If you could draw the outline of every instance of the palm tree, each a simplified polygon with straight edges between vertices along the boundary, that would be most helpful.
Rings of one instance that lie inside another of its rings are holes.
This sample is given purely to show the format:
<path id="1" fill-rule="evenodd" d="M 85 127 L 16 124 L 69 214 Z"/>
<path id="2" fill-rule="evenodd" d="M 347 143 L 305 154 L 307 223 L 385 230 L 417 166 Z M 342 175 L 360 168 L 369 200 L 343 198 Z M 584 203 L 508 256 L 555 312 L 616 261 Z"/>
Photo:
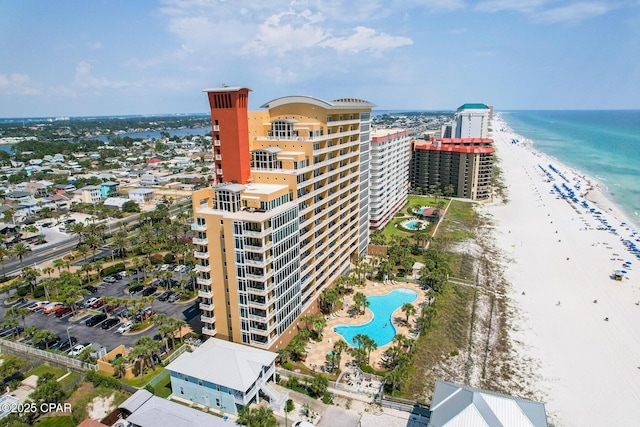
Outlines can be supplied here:
<path id="1" fill-rule="evenodd" d="M 24 256 L 28 254 L 31 250 L 28 246 L 21 242 L 17 243 L 13 246 L 11 251 L 12 255 L 16 256 L 18 257 L 20 262 L 21 268 L 22 269 L 24 268 L 23 264 L 23 260 Z"/>
<path id="2" fill-rule="evenodd" d="M 416 308 L 410 303 L 404 303 L 401 308 L 401 310 L 406 316 L 406 323 L 408 326 L 409 322 L 409 317 L 412 315 L 416 314 L 417 312 Z"/>
<path id="3" fill-rule="evenodd" d="M 429 328 L 431 328 L 433 321 L 436 316 L 437 312 L 436 308 L 432 305 L 429 305 L 422 308 L 422 318 L 426 319 L 427 325 L 425 325 Z"/>
<path id="4" fill-rule="evenodd" d="M 17 327 L 18 323 L 18 322 L 17 318 L 9 317 L 5 317 L 5 320 L 1 324 L 3 327 L 8 328 L 13 330 L 12 334 L 16 337 L 18 332 L 15 328 Z M 2 366 L 3 365 L 0 365 L 0 370 Z"/>
<path id="5" fill-rule="evenodd" d="M 64 261 L 61 259 L 56 259 L 51 263 L 53 263 L 53 267 L 57 269 L 59 274 L 60 274 L 61 269 L 65 266 Z"/>
<path id="6" fill-rule="evenodd" d="M 360 314 L 360 307 L 362 307 L 362 314 L 364 314 L 365 310 L 365 308 L 369 306 L 370 304 L 366 297 L 363 293 L 359 292 L 354 295 L 353 300 L 357 310 L 357 314 Z"/>
<path id="7" fill-rule="evenodd" d="M 32 342 L 35 343 L 46 341 L 46 349 L 48 349 L 49 341 L 55 337 L 55 335 L 52 331 L 48 330 L 41 330 L 39 331 L 33 335 Z"/>
<path id="8" fill-rule="evenodd" d="M 46 267 L 42 268 L 42 270 L 45 275 L 46 273 L 51 280 L 51 274 L 55 271 L 54 268 L 50 267 Z"/>
<path id="9" fill-rule="evenodd" d="M 285 364 L 291 361 L 291 355 L 292 357 L 290 350 L 286 347 L 278 350 L 277 353 L 278 354 L 277 359 L 280 364 L 281 365 Z"/>
<path id="10" fill-rule="evenodd" d="M 86 263 L 87 255 L 91 252 L 91 248 L 86 244 L 81 244 L 76 249 L 79 256 L 82 257 L 84 262 Z"/>
<path id="11" fill-rule="evenodd" d="M 34 268 L 30 267 L 25 267 L 23 270 L 23 277 L 25 282 L 29 285 L 31 290 L 31 294 L 33 295 L 35 291 L 35 285 L 36 287 L 38 277 L 40 277 L 40 271 Z"/>
<path id="12" fill-rule="evenodd" d="M 26 329 L 26 317 L 32 313 L 27 309 L 25 308 L 15 307 L 11 307 L 6 310 L 5 314 L 5 318 L 13 318 L 17 319 L 19 318 L 22 320 L 23 324 L 23 329 Z"/>
<path id="13" fill-rule="evenodd" d="M 5 259 L 10 255 L 10 251 L 3 245 L 0 245 L 0 263 L 2 267 L 2 277 L 5 277 Z"/>
<path id="14" fill-rule="evenodd" d="M 264 407 L 259 407 L 255 409 L 248 406 L 243 406 L 238 412 L 238 416 L 237 423 L 249 427 L 277 427 L 278 423 L 271 409 Z"/>

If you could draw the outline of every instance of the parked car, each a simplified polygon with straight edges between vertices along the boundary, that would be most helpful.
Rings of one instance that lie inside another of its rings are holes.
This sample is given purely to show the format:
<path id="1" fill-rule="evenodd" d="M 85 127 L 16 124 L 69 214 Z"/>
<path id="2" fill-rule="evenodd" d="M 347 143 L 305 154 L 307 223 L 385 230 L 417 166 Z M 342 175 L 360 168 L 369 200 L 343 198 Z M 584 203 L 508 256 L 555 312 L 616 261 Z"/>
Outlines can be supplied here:
<path id="1" fill-rule="evenodd" d="M 142 292 L 142 295 L 145 296 L 149 296 L 153 294 L 157 291 L 157 287 L 147 287 L 149 288 L 145 288 Z"/>
<path id="2" fill-rule="evenodd" d="M 88 285 L 83 288 L 86 289 L 91 293 L 96 293 L 98 290 L 98 288 L 94 286 L 90 285 Z"/>
<path id="3" fill-rule="evenodd" d="M 55 316 L 61 318 L 59 317 L 63 317 L 66 314 L 72 312 L 72 308 L 68 306 L 63 306 L 55 312 Z"/>
<path id="4" fill-rule="evenodd" d="M 142 310 L 136 314 L 136 320 L 140 322 L 141 322 L 147 319 L 156 313 L 152 310 L 151 306 L 149 306 Z"/>
<path id="5" fill-rule="evenodd" d="M 117 330 L 118 333 L 124 333 L 130 330 L 130 329 L 133 325 L 135 323 L 131 321 L 127 321 L 121 325 L 120 326 Z"/>
<path id="6" fill-rule="evenodd" d="M 173 293 L 172 291 L 168 291 L 161 293 L 157 298 L 158 300 L 163 301 L 167 301 Z"/>
<path id="7" fill-rule="evenodd" d="M 56 344 L 60 341 L 60 337 L 59 336 L 55 336 L 48 339 L 42 340 L 40 341 L 35 343 L 35 347 L 39 349 L 47 349 Z"/>
<path id="8" fill-rule="evenodd" d="M 67 351 L 77 344 L 77 340 L 75 337 L 71 336 L 70 338 L 66 338 L 60 341 L 54 348 L 61 351 Z"/>
<path id="9" fill-rule="evenodd" d="M 104 300 L 100 299 L 99 299 L 90 306 L 93 308 L 98 308 L 104 305 L 105 304 Z"/>
<path id="10" fill-rule="evenodd" d="M 68 353 L 71 356 L 77 356 L 81 354 L 86 348 L 90 346 L 90 344 L 88 343 L 84 343 L 82 344 L 78 344 L 71 349 Z"/>
<path id="11" fill-rule="evenodd" d="M 144 289 L 144 285 L 135 285 L 130 288 L 129 289 L 129 294 L 132 295 L 133 295 L 143 290 Z"/>
<path id="12" fill-rule="evenodd" d="M 87 327 L 92 327 L 100 323 L 106 319 L 107 315 L 103 313 L 99 313 L 99 314 L 94 315 L 88 319 L 85 323 Z"/>
<path id="13" fill-rule="evenodd" d="M 117 280 L 121 280 L 124 276 L 120 273 L 117 273 L 112 276 Z"/>
<path id="14" fill-rule="evenodd" d="M 118 307 L 119 307 L 119 304 L 113 304 L 106 306 L 104 309 L 105 312 L 110 312 L 114 310 Z"/>
<path id="15" fill-rule="evenodd" d="M 99 298 L 93 297 L 89 299 L 85 302 L 85 308 L 90 308 L 95 302 L 99 300 Z"/>
<path id="16" fill-rule="evenodd" d="M 102 323 L 101 327 L 106 330 L 111 328 L 118 324 L 119 323 L 119 319 L 117 318 L 108 318 Z"/>
<path id="17" fill-rule="evenodd" d="M 49 304 L 43 308 L 43 313 L 45 314 L 49 314 L 56 311 L 57 309 L 61 308 L 64 304 L 60 302 L 54 302 Z"/>
<path id="18" fill-rule="evenodd" d="M 175 293 L 169 296 L 168 301 L 169 302 L 175 302 L 179 300 L 182 295 L 182 293 L 178 292 L 179 293 Z"/>
<path id="19" fill-rule="evenodd" d="M 34 312 L 41 310 L 49 304 L 49 301 L 41 301 L 33 304 L 27 309 L 31 311 Z"/>
<path id="20" fill-rule="evenodd" d="M 111 276 L 108 276 L 103 279 L 104 282 L 109 283 L 115 283 L 117 281 L 115 277 Z"/>
<path id="21" fill-rule="evenodd" d="M 171 269 L 171 265 L 167 264 L 163 264 L 160 268 L 160 271 L 166 271 L 170 269 Z"/>

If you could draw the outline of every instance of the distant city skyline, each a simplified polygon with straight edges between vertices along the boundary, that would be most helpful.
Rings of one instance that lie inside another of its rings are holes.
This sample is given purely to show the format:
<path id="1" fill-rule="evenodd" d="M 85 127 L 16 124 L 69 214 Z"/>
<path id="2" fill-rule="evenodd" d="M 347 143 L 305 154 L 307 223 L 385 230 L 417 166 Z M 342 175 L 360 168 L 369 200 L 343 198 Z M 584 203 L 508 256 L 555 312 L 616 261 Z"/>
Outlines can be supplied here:
<path id="1" fill-rule="evenodd" d="M 206 113 L 209 109 L 203 89 L 225 85 L 251 87 L 250 109 L 256 109 L 272 99 L 290 95 L 306 95 L 328 100 L 347 97 L 374 102 L 380 110 L 454 110 L 463 103 L 480 102 L 495 106 L 496 110 L 535 109 L 640 109 L 640 100 L 631 94 L 640 93 L 640 1 L 486 0 L 383 0 L 263 1 L 196 0 L 59 2 L 5 0 L 0 2 L 0 47 L 4 55 L 0 65 L 0 117 L 95 116 L 149 114 Z"/>

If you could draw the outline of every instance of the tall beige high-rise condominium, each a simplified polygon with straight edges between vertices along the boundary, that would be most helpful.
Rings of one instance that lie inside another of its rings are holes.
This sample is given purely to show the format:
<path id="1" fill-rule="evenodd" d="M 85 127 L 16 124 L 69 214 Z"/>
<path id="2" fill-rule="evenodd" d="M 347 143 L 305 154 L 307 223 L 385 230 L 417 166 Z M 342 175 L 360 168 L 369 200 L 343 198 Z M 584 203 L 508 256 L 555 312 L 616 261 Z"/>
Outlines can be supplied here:
<path id="1" fill-rule="evenodd" d="M 248 88 L 223 87 L 207 90 L 211 108 L 213 147 L 216 163 L 215 171 L 219 184 L 193 193 L 194 222 L 192 229 L 194 238 L 199 302 L 204 334 L 272 350 L 284 347 L 296 333 L 295 324 L 302 314 L 317 311 L 316 301 L 322 290 L 349 269 L 350 261 L 367 251 L 369 226 L 368 198 L 371 102 L 355 99 L 341 99 L 330 102 L 307 96 L 294 96 L 279 98 L 262 105 L 263 110 L 252 112 L 247 111 Z"/>

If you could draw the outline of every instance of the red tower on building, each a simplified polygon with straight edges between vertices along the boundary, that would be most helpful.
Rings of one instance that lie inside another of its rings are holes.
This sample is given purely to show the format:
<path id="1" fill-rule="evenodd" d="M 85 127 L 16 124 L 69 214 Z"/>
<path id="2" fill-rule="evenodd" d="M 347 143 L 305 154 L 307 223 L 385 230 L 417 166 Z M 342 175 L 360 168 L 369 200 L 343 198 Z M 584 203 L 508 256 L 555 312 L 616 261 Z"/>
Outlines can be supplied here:
<path id="1" fill-rule="evenodd" d="M 248 124 L 248 98 L 249 88 L 239 87 L 223 87 L 203 90 L 208 94 L 211 115 L 213 148 L 215 163 L 216 183 L 229 182 L 234 182 L 246 185 L 250 176 L 250 154 Z"/>

